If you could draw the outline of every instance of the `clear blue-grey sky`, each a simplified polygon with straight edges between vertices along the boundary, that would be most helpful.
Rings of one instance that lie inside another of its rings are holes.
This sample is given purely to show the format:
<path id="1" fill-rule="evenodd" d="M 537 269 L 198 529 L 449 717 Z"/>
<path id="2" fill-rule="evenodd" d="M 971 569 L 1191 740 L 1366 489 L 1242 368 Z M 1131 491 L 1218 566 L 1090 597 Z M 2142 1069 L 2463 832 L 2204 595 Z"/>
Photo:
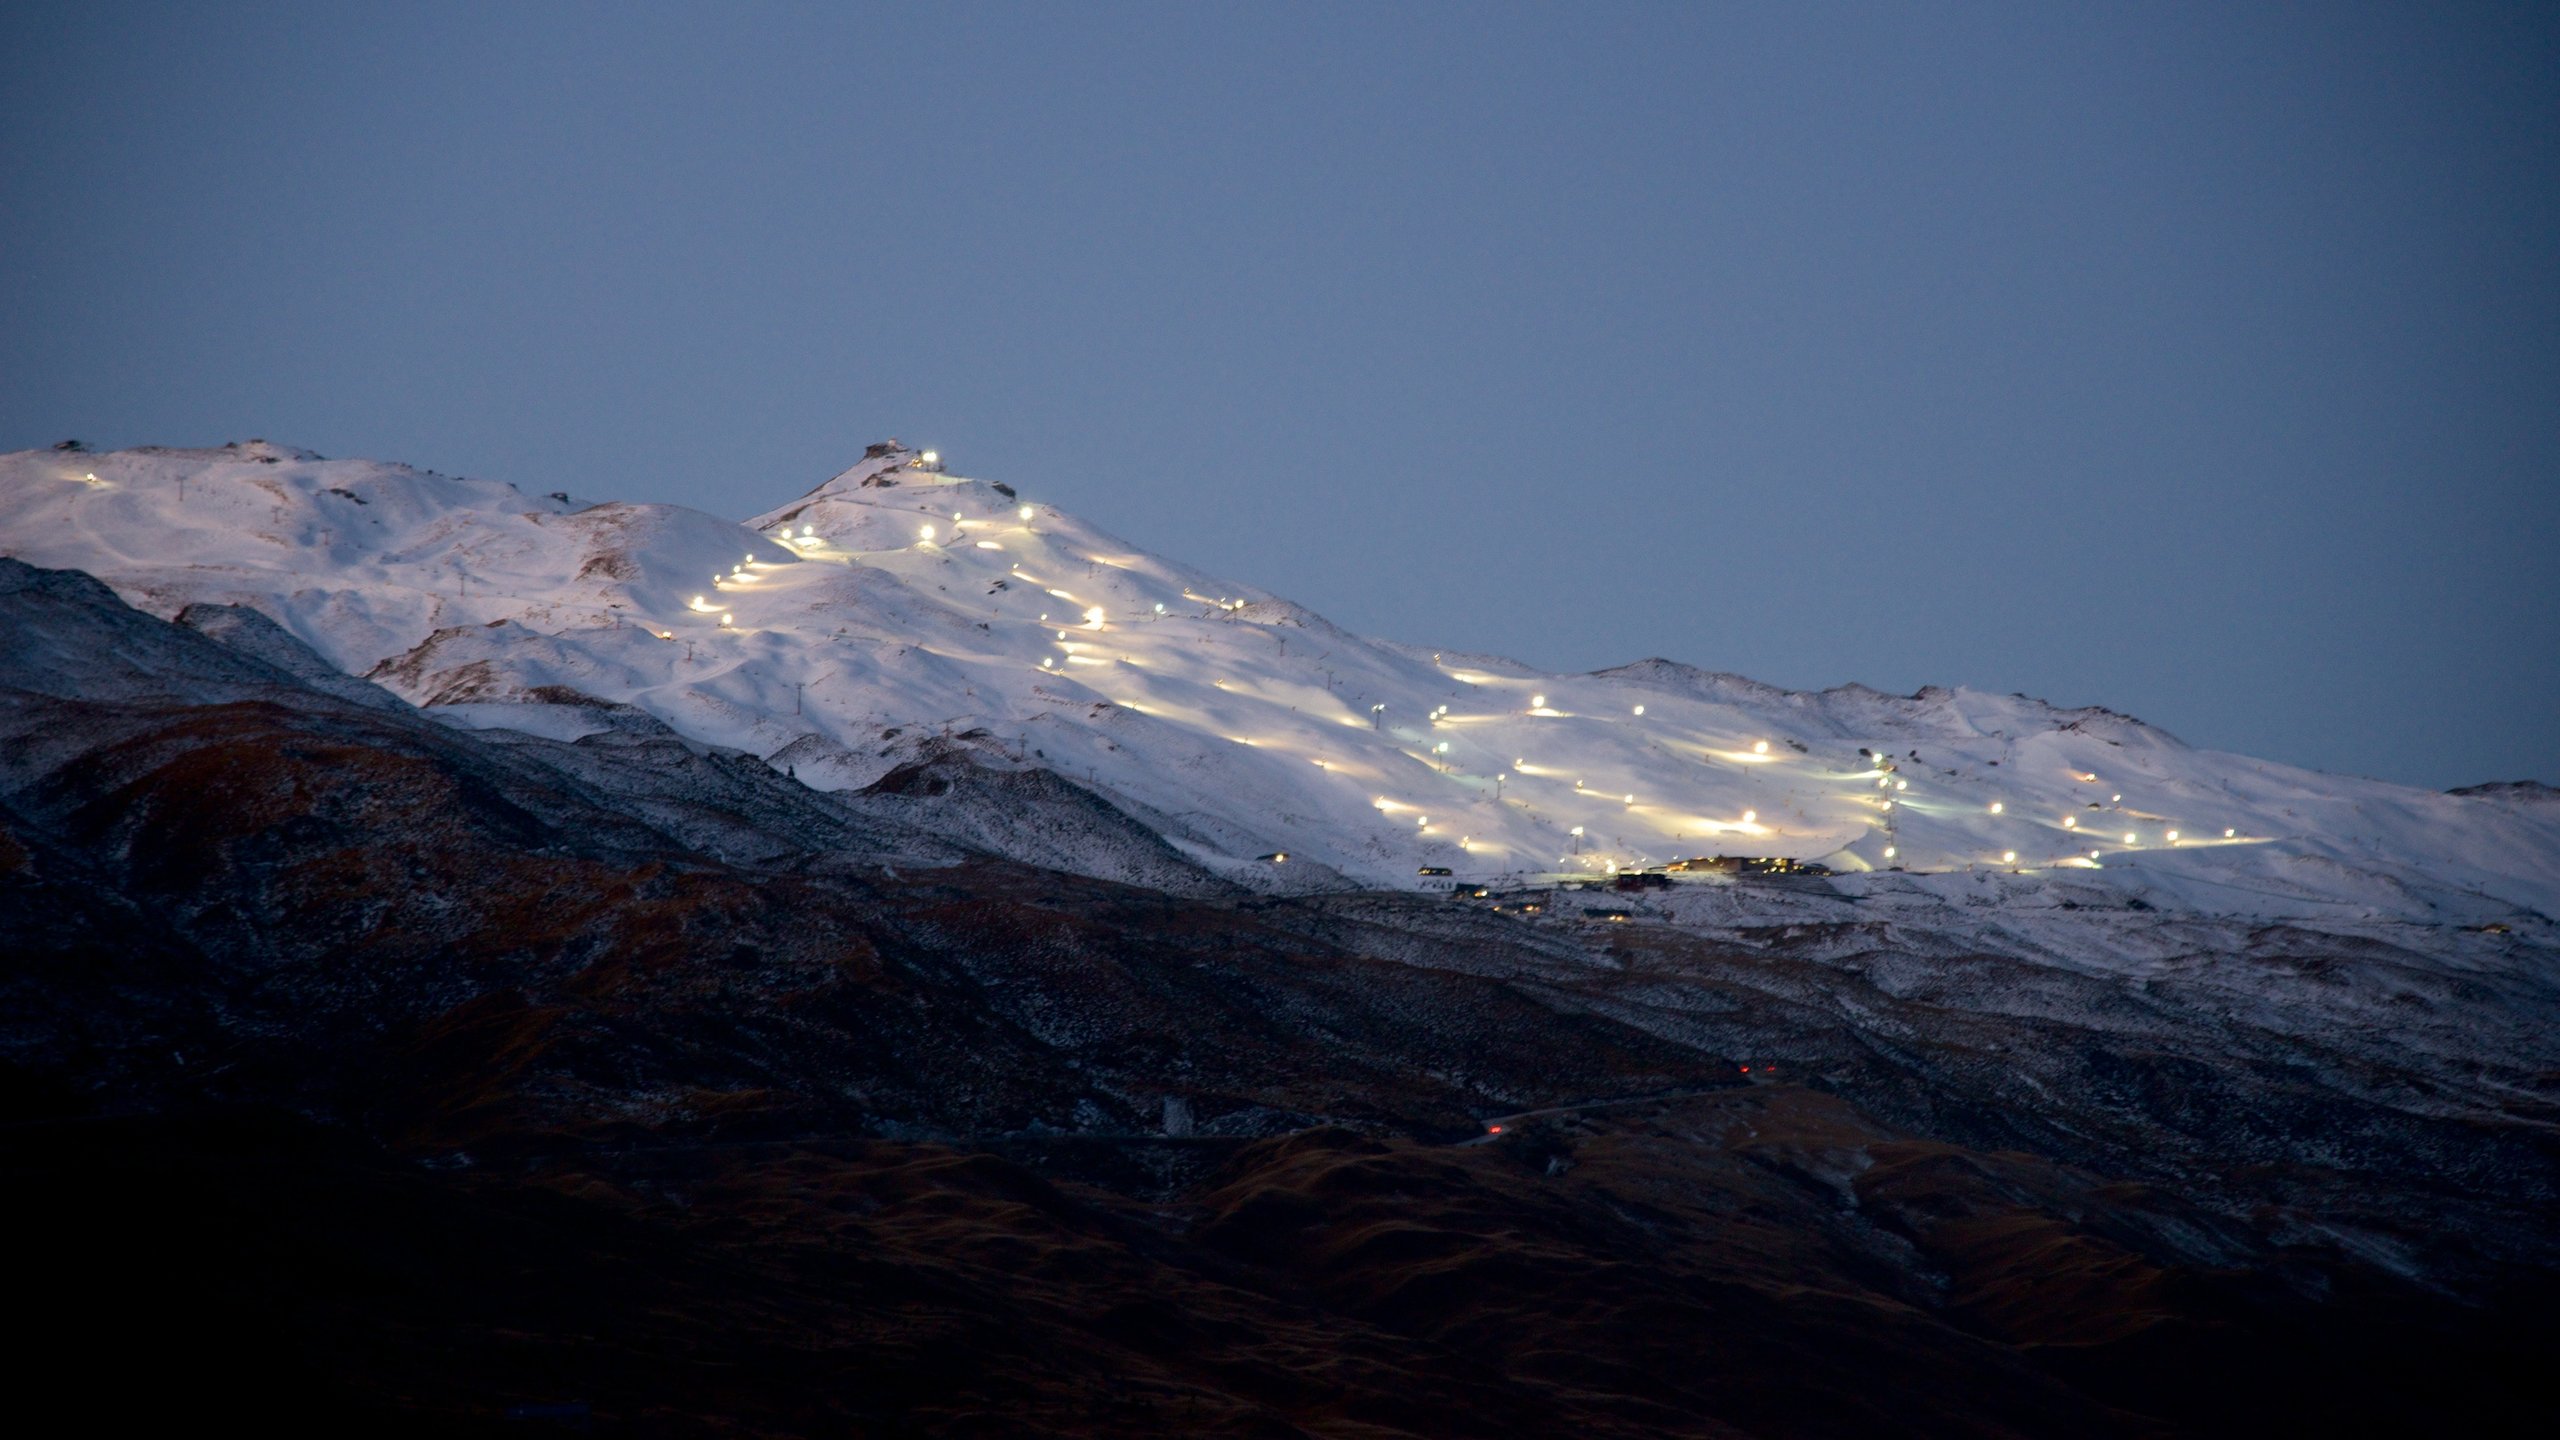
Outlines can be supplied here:
<path id="1" fill-rule="evenodd" d="M 1581 669 L 1658 654 L 1794 686 L 1963 684 L 2130 710 L 2197 743 L 2434 786 L 2560 771 L 2560 11 L 2548 5 L 1071 5 L 13 4 L 0 18 L 0 448 L 268 439 L 571 490 L 749 515 L 806 488 L 892 432 L 1211 571 L 1280 591 L 1363 631 Z"/>

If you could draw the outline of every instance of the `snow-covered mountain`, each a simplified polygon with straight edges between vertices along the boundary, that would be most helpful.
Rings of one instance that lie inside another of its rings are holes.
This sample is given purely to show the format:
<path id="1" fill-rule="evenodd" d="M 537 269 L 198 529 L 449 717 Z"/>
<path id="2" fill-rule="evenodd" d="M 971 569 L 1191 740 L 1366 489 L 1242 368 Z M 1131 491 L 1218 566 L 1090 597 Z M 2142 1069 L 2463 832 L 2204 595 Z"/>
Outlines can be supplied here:
<path id="1" fill-rule="evenodd" d="M 134 1353 L 317 1397 L 341 1431 L 350 1395 L 479 1434 L 494 1402 L 591 1395 L 608 1426 L 971 1433 L 998 1412 L 1052 1435 L 2256 1434 L 2270 1428 L 2491 1433 L 2464 1412 L 2541 1413 L 2560 1285 L 2560 802 L 2531 781 L 2436 794 L 2197 751 L 2121 715 L 1964 691 L 1791 693 L 1658 660 L 1580 676 L 1350 636 L 1287 602 L 1150 557 L 994 484 L 948 478 L 895 447 L 747 526 L 676 507 L 606 504 L 252 444 L 215 450 L 0 456 L 0 765 L 0 1159 L 71 1267 L 20 1287 L 70 1335 L 170 1316 Z M 1607 872 L 1700 853 L 1822 861 L 1823 876 Z M 276 1381 L 276 1354 L 311 1357 L 308 1383 Z"/>
<path id="2" fill-rule="evenodd" d="M 2036 910 L 2094 902 L 2223 917 L 2547 929 L 2560 909 L 2560 806 L 2534 786 L 2437 793 L 2193 748 L 2126 715 L 1966 690 L 1794 692 L 1658 659 L 1582 675 L 1352 635 L 1288 600 L 1154 556 L 1002 484 L 952 475 L 892 443 L 790 504 L 740 524 L 682 507 L 595 501 L 251 442 L 214 449 L 50 450 L 0 456 L 0 550 L 33 564 L 96 574 L 136 607 L 165 616 L 207 601 L 260 610 L 326 659 L 456 723 L 574 739 L 611 728 L 596 700 L 638 706 L 694 742 L 749 751 L 818 790 L 865 788 L 930 749 L 964 748 L 992 767 L 1050 770 L 1096 791 L 1208 869 L 1259 890 L 1497 882 L 1651 867 L 1688 856 L 1783 856 L 1831 867 L 1845 895 Z M 1668 917 L 1713 902 L 1713 882 L 1647 894 Z"/>

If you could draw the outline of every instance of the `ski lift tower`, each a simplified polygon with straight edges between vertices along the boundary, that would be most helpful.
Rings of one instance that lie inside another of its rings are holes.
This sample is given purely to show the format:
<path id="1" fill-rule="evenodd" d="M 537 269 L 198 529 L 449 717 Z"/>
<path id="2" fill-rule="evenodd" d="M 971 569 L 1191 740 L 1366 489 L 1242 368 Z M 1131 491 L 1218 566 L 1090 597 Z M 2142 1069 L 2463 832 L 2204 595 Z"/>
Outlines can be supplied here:
<path id="1" fill-rule="evenodd" d="M 1899 869 L 1901 857 L 1899 852 L 1898 823 L 1901 806 L 1897 797 L 1900 786 L 1889 783 L 1898 772 L 1898 765 L 1879 750 L 1873 754 L 1879 776 L 1879 787 L 1885 793 L 1882 805 L 1882 826 L 1884 834 L 1884 858 L 1888 863 L 1886 869 Z"/>

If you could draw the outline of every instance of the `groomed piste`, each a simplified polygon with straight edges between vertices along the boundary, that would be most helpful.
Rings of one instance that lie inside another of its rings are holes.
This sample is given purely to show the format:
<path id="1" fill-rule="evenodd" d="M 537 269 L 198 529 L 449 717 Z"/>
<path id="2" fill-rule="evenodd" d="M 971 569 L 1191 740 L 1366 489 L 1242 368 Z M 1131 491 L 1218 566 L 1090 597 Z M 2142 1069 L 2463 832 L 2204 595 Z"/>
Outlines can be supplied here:
<path id="1" fill-rule="evenodd" d="M 334 663 L 458 724 L 573 738 L 604 728 L 596 702 L 636 705 L 697 743 L 751 752 L 816 789 L 864 788 L 927 750 L 962 751 L 984 766 L 1048 769 L 1105 797 L 1209 870 L 1254 889 L 1492 887 L 1601 879 L 1709 857 L 1783 858 L 1830 871 L 1834 891 L 2046 908 L 2092 894 L 2202 915 L 2461 927 L 2544 926 L 2560 904 L 2560 802 L 2532 787 L 2448 795 L 2195 748 L 2125 715 L 1952 687 L 1896 696 L 1854 685 L 1799 693 L 1659 658 L 1580 675 L 1346 633 L 1300 605 L 1148 553 L 1006 485 L 949 473 L 936 455 L 889 442 L 793 502 L 740 523 L 677 506 L 598 501 L 252 441 L 211 449 L 37 450 L 0 457 L 0 545 L 30 564 L 89 571 L 153 614 L 211 601 L 259 609 Z M 1647 899 L 1672 918 L 1732 877 L 1700 866 Z"/>

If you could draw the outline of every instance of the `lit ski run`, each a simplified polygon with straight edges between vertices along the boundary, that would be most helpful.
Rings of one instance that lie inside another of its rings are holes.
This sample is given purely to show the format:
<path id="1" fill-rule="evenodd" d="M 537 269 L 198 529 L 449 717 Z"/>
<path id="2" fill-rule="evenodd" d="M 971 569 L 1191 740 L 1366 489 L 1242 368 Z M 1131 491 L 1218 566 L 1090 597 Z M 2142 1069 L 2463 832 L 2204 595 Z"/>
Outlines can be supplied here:
<path id="1" fill-rule="evenodd" d="M 1722 878 L 1711 857 L 1823 866 L 1851 893 L 1923 890 L 1945 899 L 2058 904 L 2081 885 L 2195 913 L 2496 925 L 2560 907 L 2560 806 L 2536 791 L 2451 796 L 2198 750 L 2124 716 L 1966 690 L 1789 692 L 1656 659 L 1581 676 L 1351 635 L 1284 599 L 1153 556 L 1005 486 L 947 473 L 934 456 L 889 444 L 798 500 L 740 525 L 680 507 L 597 502 L 252 442 L 215 450 L 33 451 L 0 457 L 0 545 L 31 564 L 90 570 L 136 605 L 166 616 L 196 601 L 243 603 L 269 614 L 335 664 L 459 722 L 573 737 L 603 727 L 587 700 L 638 705 L 695 741 L 753 752 L 819 789 L 864 787 L 929 744 L 963 747 L 985 764 L 1045 767 L 1093 788 L 1209 868 L 1256 887 L 1471 884 L 1662 869 L 1674 889 Z"/>

